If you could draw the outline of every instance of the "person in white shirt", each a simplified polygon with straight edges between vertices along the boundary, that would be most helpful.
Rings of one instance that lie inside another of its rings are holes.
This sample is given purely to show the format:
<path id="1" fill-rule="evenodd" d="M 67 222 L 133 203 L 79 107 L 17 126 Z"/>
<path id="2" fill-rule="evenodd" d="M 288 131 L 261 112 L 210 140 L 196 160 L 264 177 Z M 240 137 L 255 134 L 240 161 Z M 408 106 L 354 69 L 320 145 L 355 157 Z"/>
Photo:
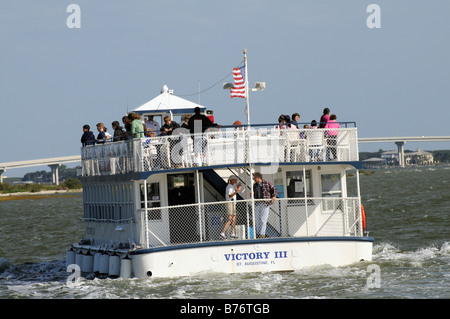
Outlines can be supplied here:
<path id="1" fill-rule="evenodd" d="M 147 122 L 146 120 L 145 125 L 146 129 L 152 129 L 158 136 L 160 131 L 160 126 L 158 122 L 154 121 L 154 116 L 152 115 L 148 115 L 147 118 Z"/>
<path id="2" fill-rule="evenodd" d="M 233 175 L 229 177 L 228 184 L 225 191 L 225 199 L 227 203 L 225 204 L 227 209 L 228 218 L 220 235 L 224 240 L 226 237 L 225 233 L 227 229 L 231 223 L 231 237 L 236 238 L 235 230 L 236 218 L 236 196 L 241 189 L 241 185 L 237 183 L 237 177 Z"/>

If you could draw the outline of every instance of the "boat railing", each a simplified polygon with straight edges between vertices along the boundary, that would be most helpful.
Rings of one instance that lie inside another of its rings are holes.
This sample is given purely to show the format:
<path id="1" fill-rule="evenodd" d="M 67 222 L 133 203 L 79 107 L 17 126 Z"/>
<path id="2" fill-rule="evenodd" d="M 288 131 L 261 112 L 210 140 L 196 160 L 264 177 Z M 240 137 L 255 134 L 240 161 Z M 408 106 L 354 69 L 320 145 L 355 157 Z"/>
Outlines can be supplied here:
<path id="1" fill-rule="evenodd" d="M 254 126 L 247 130 L 243 127 L 233 128 L 212 128 L 203 133 L 190 134 L 186 129 L 180 129 L 170 136 L 161 136 L 106 143 L 81 148 L 82 168 L 82 176 L 111 175 L 138 172 L 147 172 L 199 166 L 219 166 L 236 165 L 248 163 L 265 164 L 279 163 L 326 162 L 359 161 L 356 127 L 352 127 L 332 129 L 283 129 L 271 126 Z"/>
<path id="2" fill-rule="evenodd" d="M 359 198 L 324 197 L 322 198 L 284 198 L 276 199 L 273 203 L 269 200 L 245 200 L 216 202 L 164 207 L 154 207 L 141 210 L 142 238 L 147 248 L 194 243 L 214 242 L 223 240 L 252 240 L 263 238 L 324 237 L 363 236 Z M 230 209 L 236 211 L 235 237 L 232 236 L 232 224 L 225 231 L 226 239 L 221 237 Z M 263 224 L 261 220 L 261 214 L 265 207 L 269 207 L 268 212 L 267 223 Z M 265 236 L 261 236 L 263 232 Z"/>

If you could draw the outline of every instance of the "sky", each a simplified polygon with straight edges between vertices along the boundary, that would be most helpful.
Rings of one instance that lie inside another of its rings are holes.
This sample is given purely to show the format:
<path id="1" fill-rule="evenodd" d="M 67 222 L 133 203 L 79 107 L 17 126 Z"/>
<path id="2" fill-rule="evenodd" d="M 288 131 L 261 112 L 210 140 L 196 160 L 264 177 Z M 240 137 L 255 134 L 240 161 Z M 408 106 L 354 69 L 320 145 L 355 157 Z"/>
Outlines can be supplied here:
<path id="1" fill-rule="evenodd" d="M 324 107 L 329 107 L 339 120 L 357 122 L 359 137 L 426 136 L 449 136 L 450 66 L 450 0 L 369 0 L 270 1 L 266 0 L 154 0 L 148 1 L 88 0 L 1 0 L 0 5 L 0 107 L 3 137 L 0 141 L 0 163 L 80 154 L 82 126 L 88 123 L 96 135 L 95 124 L 102 121 L 111 132 L 110 123 L 157 96 L 164 84 L 174 90 L 174 94 L 213 109 L 216 123 L 228 125 L 238 120 L 246 124 L 245 101 L 239 98 L 231 99 L 228 91 L 222 89 L 221 82 L 232 82 L 231 70 L 243 61 L 243 48 L 247 49 L 249 83 L 266 82 L 266 90 L 250 94 L 250 123 L 275 123 L 280 114 L 300 113 L 300 123 L 319 119 Z M 450 142 L 406 143 L 405 149 L 450 149 Z M 395 149 L 394 143 L 360 144 L 360 151 L 373 151 Z M 6 171 L 6 176 L 22 176 L 26 171 L 49 170 L 48 166 Z M 79 6 L 79 20 L 72 20 L 74 11 L 66 9 L 71 3 Z M 79 28 L 69 28 L 67 19 L 79 22 Z M 366 11 L 370 4 L 378 4 L 379 11 Z M 370 28 L 368 21 L 379 22 L 379 27 Z M 197 92 L 213 86 L 198 96 Z"/>

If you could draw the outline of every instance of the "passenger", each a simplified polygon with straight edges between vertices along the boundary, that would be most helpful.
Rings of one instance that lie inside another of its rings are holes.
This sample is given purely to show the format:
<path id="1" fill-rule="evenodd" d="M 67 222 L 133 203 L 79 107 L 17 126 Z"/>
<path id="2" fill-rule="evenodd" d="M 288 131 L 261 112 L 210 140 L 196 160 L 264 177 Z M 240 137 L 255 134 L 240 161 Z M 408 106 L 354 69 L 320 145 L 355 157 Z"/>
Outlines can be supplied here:
<path id="1" fill-rule="evenodd" d="M 241 185 L 237 183 L 237 177 L 233 175 L 229 177 L 227 186 L 225 191 L 225 195 L 227 215 L 227 220 L 221 233 L 220 236 L 225 239 L 226 237 L 225 233 L 227 229 L 231 223 L 231 233 L 230 238 L 237 238 L 235 231 L 236 217 L 236 196 L 241 189 Z"/>
<path id="2" fill-rule="evenodd" d="M 274 185 L 267 181 L 262 179 L 262 174 L 256 171 L 253 175 L 254 184 L 253 187 L 253 194 L 254 198 L 258 200 L 255 204 L 255 216 L 256 222 L 255 222 L 257 238 L 262 238 L 266 237 L 266 229 L 270 205 L 276 200 L 277 190 Z M 259 199 L 270 199 L 270 201 L 262 201 Z"/>
<path id="3" fill-rule="evenodd" d="M 81 138 L 82 147 L 95 144 L 95 137 L 92 131 L 90 131 L 90 126 L 86 124 L 86 125 L 83 126 L 83 134 Z"/>
<path id="4" fill-rule="evenodd" d="M 292 127 L 291 126 L 290 116 L 288 115 L 284 115 L 284 117 L 287 129 L 288 128 Z"/>
<path id="5" fill-rule="evenodd" d="M 154 115 L 147 115 L 147 121 L 145 123 L 146 129 L 151 129 L 155 132 L 159 132 L 160 130 L 160 124 L 156 121 L 154 121 Z"/>
<path id="6" fill-rule="evenodd" d="M 107 132 L 107 129 L 105 125 L 104 128 L 104 132 L 106 137 L 105 142 L 111 141 L 111 137 L 112 138 L 111 134 Z"/>
<path id="7" fill-rule="evenodd" d="M 198 133 L 204 133 L 208 128 L 217 126 L 207 117 L 199 112 L 201 111 L 199 107 L 194 107 L 194 115 L 191 116 L 188 122 L 189 129 L 191 134 L 194 134 L 193 138 L 194 154 L 195 157 L 194 162 L 195 167 L 201 165 L 206 166 L 206 153 L 207 141 L 203 134 Z"/>
<path id="8" fill-rule="evenodd" d="M 154 129 L 148 128 L 147 128 L 145 132 L 145 137 L 155 137 L 156 134 L 155 133 L 153 130 Z"/>
<path id="9" fill-rule="evenodd" d="M 319 128 L 324 128 L 326 124 L 329 120 L 329 115 L 330 111 L 329 108 L 324 108 L 323 113 L 323 114 L 320 119 L 319 126 Z"/>
<path id="10" fill-rule="evenodd" d="M 170 163 L 172 167 L 176 166 L 180 166 L 181 164 L 180 154 L 173 150 L 177 150 L 176 146 L 179 142 L 181 137 L 177 136 L 173 136 L 173 137 L 168 139 L 169 144 L 170 156 Z M 172 136 L 173 131 L 180 127 L 176 122 L 172 121 L 171 117 L 167 115 L 164 119 L 165 124 L 161 127 L 160 131 L 162 136 Z"/>
<path id="11" fill-rule="evenodd" d="M 327 145 L 327 159 L 328 161 L 337 159 L 337 144 L 338 130 L 328 130 L 324 133 L 326 133 Z M 326 129 L 331 128 L 335 129 L 340 128 L 339 124 L 336 120 L 337 118 L 335 114 L 332 114 L 329 119 L 329 120 L 325 126 Z"/>
<path id="12" fill-rule="evenodd" d="M 321 161 L 322 157 L 322 152 L 318 149 L 312 148 L 314 149 L 309 149 L 310 162 L 311 161 Z M 311 123 L 310 129 L 317 129 L 317 124 L 316 120 L 312 120 Z M 323 134 L 320 132 L 311 132 L 309 136 L 313 138 L 315 134 Z M 319 145 L 312 145 L 313 147 L 317 147 Z"/>
<path id="13" fill-rule="evenodd" d="M 116 141 L 126 140 L 125 133 L 122 126 L 121 127 L 118 121 L 113 121 L 112 124 L 111 124 L 114 131 L 113 139 L 114 143 Z"/>
<path id="14" fill-rule="evenodd" d="M 174 130 L 180 127 L 176 122 L 172 121 L 171 117 L 169 116 L 165 116 L 164 119 L 165 124 L 161 127 L 160 131 L 166 133 L 164 134 L 170 136 Z"/>
<path id="15" fill-rule="evenodd" d="M 291 120 L 289 115 L 284 115 L 286 122 L 287 128 L 289 128 L 296 129 L 297 127 L 296 125 L 292 124 Z"/>
<path id="16" fill-rule="evenodd" d="M 302 130 L 300 133 L 300 138 L 302 139 L 306 139 L 307 133 L 306 135 L 306 131 L 304 131 L 307 129 L 309 129 L 309 125 L 305 124 L 303 127 L 304 130 Z"/>
<path id="17" fill-rule="evenodd" d="M 233 124 L 233 126 L 238 126 L 242 125 L 242 122 L 240 121 L 235 121 Z M 241 127 L 237 127 L 234 129 L 239 130 L 244 129 Z"/>
<path id="18" fill-rule="evenodd" d="M 298 128 L 299 128 L 299 124 L 300 116 L 298 113 L 293 113 L 292 116 L 291 123 L 297 127 Z"/>
<path id="19" fill-rule="evenodd" d="M 140 138 L 144 137 L 144 127 L 139 114 L 135 113 L 131 113 L 128 117 L 131 121 L 131 127 L 130 132 L 132 137 L 135 138 Z"/>
<path id="20" fill-rule="evenodd" d="M 181 124 L 181 128 L 189 129 L 189 120 L 191 117 L 191 115 L 185 115 L 184 120 L 185 121 Z"/>
<path id="21" fill-rule="evenodd" d="M 283 115 L 283 114 L 279 116 L 278 120 L 279 124 L 279 128 L 282 129 L 292 128 L 296 128 L 296 126 L 292 124 L 291 125 L 290 116 L 288 115 Z"/>
<path id="22" fill-rule="evenodd" d="M 104 131 L 105 127 L 103 123 L 97 123 L 97 125 L 96 126 L 99 133 L 97 137 L 96 142 L 97 144 L 101 144 L 105 143 L 106 139 L 106 136 Z"/>
<path id="23" fill-rule="evenodd" d="M 233 123 L 235 133 L 234 136 L 235 138 L 239 137 L 243 137 L 243 134 L 245 130 L 245 129 L 244 125 L 243 127 L 241 121 L 238 120 Z"/>
<path id="24" fill-rule="evenodd" d="M 217 127 L 217 125 L 212 122 L 209 118 L 202 114 L 200 114 L 200 110 L 201 111 L 199 107 L 195 107 L 194 110 L 194 115 L 191 116 L 188 122 L 188 126 L 191 134 L 198 133 L 200 133 L 200 129 L 202 134 L 204 132 L 209 128 L 212 127 Z"/>
<path id="25" fill-rule="evenodd" d="M 285 115 L 281 114 L 283 115 L 280 115 L 278 119 L 278 124 L 279 122 L 278 128 L 283 129 L 287 128 L 286 119 L 285 120 Z"/>
<path id="26" fill-rule="evenodd" d="M 123 125 L 124 123 L 125 133 L 125 139 L 131 139 L 133 138 L 131 134 L 131 120 L 127 117 L 129 116 L 123 116 L 122 119 Z"/>

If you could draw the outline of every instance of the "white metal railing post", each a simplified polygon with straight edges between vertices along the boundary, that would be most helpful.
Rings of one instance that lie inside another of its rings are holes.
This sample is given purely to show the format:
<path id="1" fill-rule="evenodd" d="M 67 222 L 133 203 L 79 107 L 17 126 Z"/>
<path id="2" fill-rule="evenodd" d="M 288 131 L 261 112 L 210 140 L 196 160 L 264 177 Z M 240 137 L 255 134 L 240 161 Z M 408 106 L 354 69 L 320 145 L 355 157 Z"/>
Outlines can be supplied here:
<path id="1" fill-rule="evenodd" d="M 144 208 L 145 230 L 145 237 L 146 242 L 145 244 L 146 248 L 149 248 L 149 238 L 148 219 L 148 213 L 147 194 L 147 182 L 148 181 L 144 180 Z"/>
<path id="2" fill-rule="evenodd" d="M 305 166 L 303 166 L 303 181 L 304 191 L 305 209 L 305 215 L 306 233 L 308 237 L 309 235 L 309 229 L 308 225 L 309 219 L 308 211 L 307 196 L 306 179 L 306 173 Z"/>
<path id="3" fill-rule="evenodd" d="M 196 182 L 197 188 L 198 204 L 197 202 L 198 208 L 198 213 L 199 231 L 199 241 L 202 242 L 203 240 L 203 231 L 202 222 L 203 224 L 202 218 L 202 214 L 200 192 L 200 183 L 199 172 L 200 171 L 196 170 Z"/>
<path id="4" fill-rule="evenodd" d="M 362 236 L 364 235 L 363 227 L 362 222 L 362 217 L 361 206 L 362 206 L 360 194 L 360 182 L 359 171 L 360 170 L 356 169 L 356 177 L 357 187 L 356 185 L 357 191 L 357 204 L 358 206 L 356 208 L 356 216 L 358 224 L 359 235 Z"/>

